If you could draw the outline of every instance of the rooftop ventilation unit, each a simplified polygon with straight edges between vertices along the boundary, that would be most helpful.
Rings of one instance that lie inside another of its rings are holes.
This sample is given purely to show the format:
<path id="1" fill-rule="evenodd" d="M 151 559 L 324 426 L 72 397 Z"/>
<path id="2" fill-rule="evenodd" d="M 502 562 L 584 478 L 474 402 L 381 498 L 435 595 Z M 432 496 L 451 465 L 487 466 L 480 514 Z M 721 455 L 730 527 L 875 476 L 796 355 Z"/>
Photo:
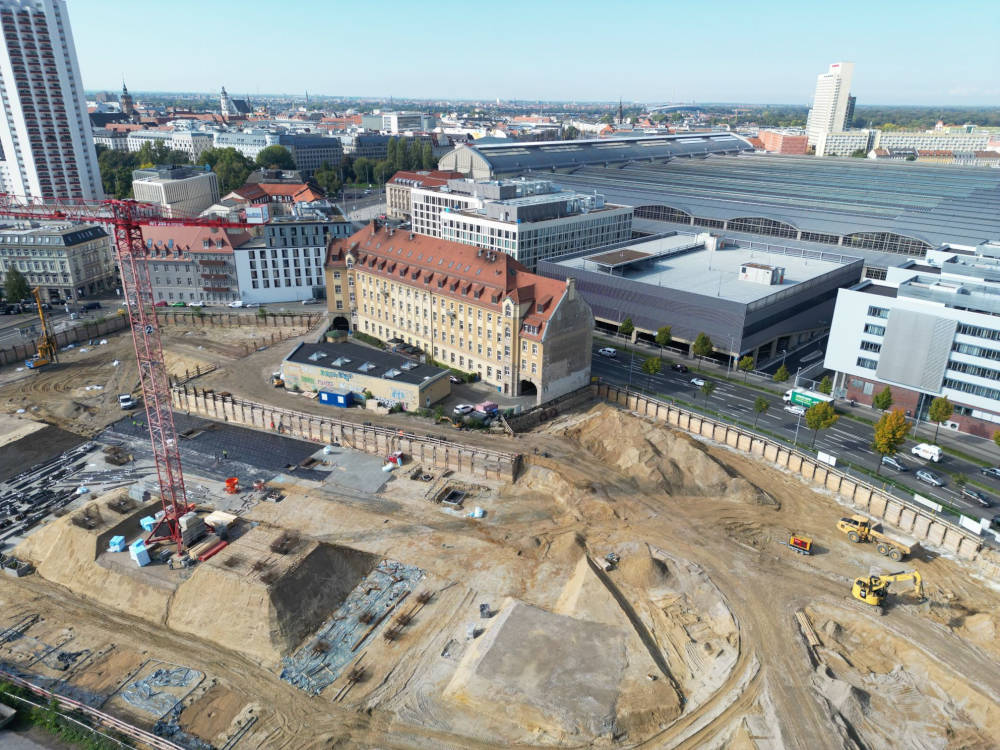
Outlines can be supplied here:
<path id="1" fill-rule="evenodd" d="M 417 367 L 419 363 L 413 362 L 407 362 L 401 365 L 402 370 L 408 371 L 413 369 Z"/>
<path id="2" fill-rule="evenodd" d="M 369 361 L 368 361 L 359 366 L 358 371 L 366 373 L 375 368 L 375 364 Z"/>
<path id="3" fill-rule="evenodd" d="M 308 356 L 308 360 L 313 362 L 317 362 L 323 358 L 328 355 L 322 351 L 316 351 Z"/>
<path id="4" fill-rule="evenodd" d="M 339 357 L 330 364 L 335 367 L 343 367 L 350 363 L 351 359 L 344 357 Z"/>
<path id="5" fill-rule="evenodd" d="M 389 370 L 385 373 L 383 377 L 389 379 L 393 379 L 402 374 L 400 370 L 394 368 Z"/>

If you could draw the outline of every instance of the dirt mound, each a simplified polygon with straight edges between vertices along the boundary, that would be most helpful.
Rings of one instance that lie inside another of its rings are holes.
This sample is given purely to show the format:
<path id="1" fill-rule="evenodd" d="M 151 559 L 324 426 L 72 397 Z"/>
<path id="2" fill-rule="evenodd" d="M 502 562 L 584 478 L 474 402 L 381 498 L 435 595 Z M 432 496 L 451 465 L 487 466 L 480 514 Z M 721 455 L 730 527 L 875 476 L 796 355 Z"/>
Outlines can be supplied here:
<path id="1" fill-rule="evenodd" d="M 167 624 L 175 630 L 191 633 L 242 653 L 265 664 L 273 664 L 292 650 L 334 610 L 361 579 L 376 566 L 379 557 L 355 550 L 303 539 L 288 555 L 271 552 L 271 544 L 283 532 L 259 525 L 217 555 L 196 568 L 190 579 L 180 586 L 172 601 Z"/>
<path id="2" fill-rule="evenodd" d="M 633 545 L 629 548 L 622 550 L 618 567 L 622 578 L 630 585 L 643 590 L 651 590 L 656 589 L 666 584 L 670 576 L 666 563 L 652 556 L 647 545 Z"/>
<path id="3" fill-rule="evenodd" d="M 637 418 L 629 413 L 605 404 L 597 405 L 580 419 L 563 428 L 564 434 L 592 454 L 601 462 L 618 470 L 635 481 L 640 487 L 664 490 L 673 495 L 716 496 L 739 502 L 761 505 L 775 505 L 774 499 L 746 480 L 733 474 L 708 453 L 704 445 L 683 433 Z"/>
<path id="4" fill-rule="evenodd" d="M 586 540 L 583 535 L 578 532 L 570 532 L 555 536 L 551 541 L 547 550 L 546 559 L 565 564 L 575 564 L 586 552 Z"/>
<path id="5" fill-rule="evenodd" d="M 100 553 L 107 549 L 111 537 L 120 534 L 130 541 L 136 537 L 139 526 L 138 519 L 159 509 L 159 502 L 147 504 L 124 518 L 107 507 L 107 503 L 127 497 L 127 489 L 121 488 L 99 497 L 84 509 L 54 520 L 38 528 L 16 550 L 17 555 L 32 562 L 42 577 L 67 587 L 81 595 L 155 623 L 163 623 L 172 591 L 172 586 L 152 585 L 139 576 L 98 564 L 97 559 Z"/>

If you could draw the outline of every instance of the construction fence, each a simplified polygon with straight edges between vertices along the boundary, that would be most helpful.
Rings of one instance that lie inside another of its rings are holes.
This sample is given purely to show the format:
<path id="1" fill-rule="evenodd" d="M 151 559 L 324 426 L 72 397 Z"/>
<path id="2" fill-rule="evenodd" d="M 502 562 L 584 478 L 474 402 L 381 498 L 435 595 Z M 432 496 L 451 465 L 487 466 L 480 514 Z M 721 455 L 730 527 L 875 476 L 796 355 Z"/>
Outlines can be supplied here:
<path id="1" fill-rule="evenodd" d="M 363 452 L 385 456 L 399 449 L 416 463 L 493 479 L 512 481 L 516 478 L 521 464 L 520 454 L 477 447 L 431 436 L 423 436 L 390 427 L 359 423 L 285 409 L 265 404 L 237 399 L 229 395 L 182 384 L 172 389 L 172 406 L 177 411 L 258 429 L 273 431 L 286 436 L 324 444 L 340 444 Z"/>
<path id="2" fill-rule="evenodd" d="M 622 406 L 643 417 L 650 418 L 753 456 L 762 458 L 801 476 L 809 482 L 837 493 L 857 508 L 900 529 L 918 540 L 942 547 L 965 559 L 975 559 L 982 547 L 978 534 L 935 514 L 916 503 L 892 495 L 869 483 L 844 473 L 806 454 L 743 428 L 725 423 L 656 399 L 606 383 L 598 383 L 591 387 L 597 397 Z"/>
<path id="3" fill-rule="evenodd" d="M 127 317 L 116 314 L 104 320 L 80 322 L 67 329 L 53 334 L 58 348 L 74 343 L 100 338 L 109 334 L 118 332 L 128 327 Z M 29 341 L 0 350 L 0 366 L 11 364 L 22 364 L 25 360 L 34 356 L 36 352 L 36 344 L 34 340 Z"/>
<path id="4" fill-rule="evenodd" d="M 318 324 L 323 317 L 322 313 L 277 312 L 264 311 L 254 314 L 230 312 L 205 312 L 197 308 L 192 309 L 178 308 L 156 308 L 159 325 L 177 325 L 191 328 L 204 327 L 240 327 L 244 326 L 267 327 L 280 327 L 301 326 L 308 329 Z"/>

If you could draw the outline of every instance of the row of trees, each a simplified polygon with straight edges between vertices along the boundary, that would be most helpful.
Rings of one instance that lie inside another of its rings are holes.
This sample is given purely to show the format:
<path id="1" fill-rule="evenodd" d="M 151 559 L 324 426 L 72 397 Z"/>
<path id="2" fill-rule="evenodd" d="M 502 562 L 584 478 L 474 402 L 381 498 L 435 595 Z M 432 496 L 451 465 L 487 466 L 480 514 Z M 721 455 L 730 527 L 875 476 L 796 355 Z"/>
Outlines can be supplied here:
<path id="1" fill-rule="evenodd" d="M 911 426 L 901 410 L 888 411 L 894 402 L 891 387 L 887 386 L 873 397 L 873 407 L 885 412 L 876 427 L 872 448 L 881 456 L 894 455 L 905 440 Z M 813 430 L 813 446 L 819 431 L 829 429 L 839 420 L 840 416 L 831 403 L 821 402 L 807 409 L 804 416 L 807 428 Z M 671 326 L 664 326 L 657 330 L 654 338 L 661 351 L 660 357 L 649 357 L 642 362 L 642 370 L 650 379 L 662 371 L 662 349 L 673 343 Z M 935 423 L 934 441 L 937 441 L 940 425 L 950 419 L 955 411 L 953 403 L 946 397 L 936 397 L 928 407 L 928 421 Z M 714 346 L 709 336 L 703 332 L 698 334 L 691 348 L 693 355 L 705 358 L 712 353 Z M 756 398 L 753 407 L 755 429 L 759 417 L 769 409 L 771 403 L 761 395 Z M 754 357 L 747 355 L 738 360 L 737 368 L 744 373 L 745 381 L 755 365 Z M 624 336 L 631 336 L 635 329 L 632 317 L 627 317 L 619 326 L 619 333 Z M 816 388 L 819 392 L 829 395 L 833 390 L 833 382 L 829 376 L 824 376 Z M 786 382 L 791 375 L 783 363 L 773 375 L 774 382 Z M 708 381 L 698 388 L 706 400 L 715 390 L 715 383 Z M 994 440 L 1000 447 L 1000 430 L 994 434 Z"/>
<path id="2" fill-rule="evenodd" d="M 163 164 L 185 165 L 190 163 L 186 152 L 169 149 L 163 141 L 146 142 L 138 152 L 116 151 L 97 145 L 98 162 L 105 194 L 119 199 L 129 197 L 132 193 L 132 170 Z M 224 195 L 243 185 L 251 172 L 257 168 L 295 169 L 294 158 L 288 149 L 279 145 L 272 145 L 262 150 L 254 161 L 233 148 L 207 149 L 200 154 L 196 164 L 203 166 L 207 165 L 216 173 L 219 183 L 220 194 Z"/>

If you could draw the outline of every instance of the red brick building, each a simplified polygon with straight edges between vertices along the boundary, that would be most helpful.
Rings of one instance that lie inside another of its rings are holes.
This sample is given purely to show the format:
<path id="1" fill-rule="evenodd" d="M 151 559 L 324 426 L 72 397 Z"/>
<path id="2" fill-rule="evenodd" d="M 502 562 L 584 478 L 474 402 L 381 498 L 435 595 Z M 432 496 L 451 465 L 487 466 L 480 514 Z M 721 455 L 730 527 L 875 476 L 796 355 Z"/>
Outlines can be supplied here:
<path id="1" fill-rule="evenodd" d="M 803 155 L 807 154 L 808 138 L 806 134 L 780 130 L 761 130 L 758 134 L 767 152 L 792 155 Z"/>

